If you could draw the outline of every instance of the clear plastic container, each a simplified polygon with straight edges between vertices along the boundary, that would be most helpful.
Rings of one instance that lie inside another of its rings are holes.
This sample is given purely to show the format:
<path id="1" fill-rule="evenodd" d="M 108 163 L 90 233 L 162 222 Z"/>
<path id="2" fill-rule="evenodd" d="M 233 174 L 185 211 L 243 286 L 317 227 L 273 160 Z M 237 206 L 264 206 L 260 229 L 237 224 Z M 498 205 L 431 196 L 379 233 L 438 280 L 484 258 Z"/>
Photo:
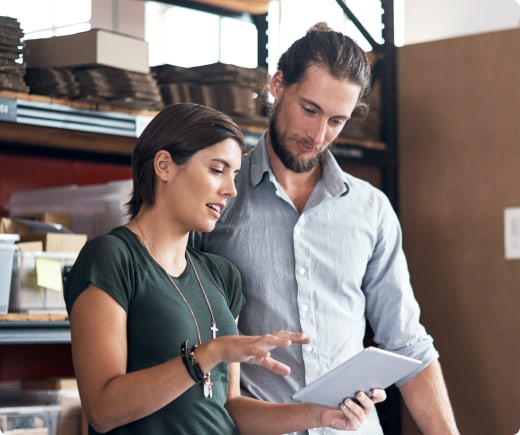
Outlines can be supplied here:
<path id="1" fill-rule="evenodd" d="M 16 250 L 16 246 L 14 243 L 16 237 L 12 237 L 8 243 L 7 237 L 3 237 L 0 243 L 0 314 L 6 314 L 8 310 L 10 295 L 10 288 L 12 279 L 13 263 L 14 255 Z M 1 236 L 7 236 L 4 233 Z"/>
<path id="2" fill-rule="evenodd" d="M 41 313 L 65 313 L 66 309 L 62 290 L 44 284 L 50 282 L 56 284 L 63 284 L 63 280 L 77 257 L 77 253 L 33 252 L 24 252 L 16 251 L 14 258 L 9 303 L 9 311 L 14 312 Z M 50 268 L 48 263 L 42 266 L 42 262 L 50 262 Z"/>
<path id="3" fill-rule="evenodd" d="M 14 192 L 5 206 L 9 211 L 10 217 L 34 215 L 45 213 L 65 213 L 70 216 L 71 230 L 77 233 L 87 234 L 89 238 L 106 233 L 116 226 L 126 223 L 127 215 L 125 204 L 129 201 L 132 191 L 132 180 L 123 180 L 106 183 L 80 186 L 74 185 L 18 191 Z"/>
<path id="4" fill-rule="evenodd" d="M 0 406 L 0 429 L 1 433 L 9 434 L 14 433 L 23 433 L 22 430 L 26 429 L 35 431 L 39 429 L 38 433 L 50 435 L 56 435 L 57 418 L 61 408 L 59 405 L 36 405 L 34 406 Z"/>

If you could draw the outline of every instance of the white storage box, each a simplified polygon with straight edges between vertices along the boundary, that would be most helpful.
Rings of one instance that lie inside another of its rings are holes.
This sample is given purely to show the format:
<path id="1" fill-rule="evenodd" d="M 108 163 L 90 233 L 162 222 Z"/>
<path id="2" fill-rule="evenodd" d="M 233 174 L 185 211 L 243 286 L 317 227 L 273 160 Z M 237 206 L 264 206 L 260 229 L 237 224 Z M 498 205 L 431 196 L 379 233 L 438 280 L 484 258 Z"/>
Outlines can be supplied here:
<path id="1" fill-rule="evenodd" d="M 7 435 L 29 434 L 48 435 L 56 435 L 56 431 L 57 417 L 60 410 L 60 405 L 43 405 L 39 406 L 0 406 L 0 433 Z"/>
<path id="2" fill-rule="evenodd" d="M 66 309 L 63 294 L 63 280 L 67 273 L 77 257 L 77 253 L 31 252 L 25 252 L 15 251 L 8 311 L 33 313 L 50 312 L 65 313 Z"/>
<path id="3" fill-rule="evenodd" d="M 16 250 L 16 246 L 14 243 L 19 240 L 19 236 L 16 234 L 0 234 L 0 314 L 6 314 L 8 310 L 13 263 L 14 254 Z"/>
<path id="4" fill-rule="evenodd" d="M 90 238 L 106 233 L 115 227 L 127 222 L 127 216 L 125 204 L 129 201 L 132 191 L 132 179 L 99 184 L 80 186 L 74 185 L 28 190 L 17 191 L 12 194 L 6 206 L 9 211 L 10 216 L 24 216 L 42 213 L 65 213 L 70 216 L 71 230 L 76 233 L 86 234 Z"/>
<path id="5" fill-rule="evenodd" d="M 56 67 L 105 66 L 142 73 L 149 73 L 148 54 L 148 46 L 145 40 L 123 34 L 100 29 L 93 29 L 88 31 L 74 34 L 29 40 L 25 41 L 25 48 L 24 58 L 29 68 L 36 67 Z"/>

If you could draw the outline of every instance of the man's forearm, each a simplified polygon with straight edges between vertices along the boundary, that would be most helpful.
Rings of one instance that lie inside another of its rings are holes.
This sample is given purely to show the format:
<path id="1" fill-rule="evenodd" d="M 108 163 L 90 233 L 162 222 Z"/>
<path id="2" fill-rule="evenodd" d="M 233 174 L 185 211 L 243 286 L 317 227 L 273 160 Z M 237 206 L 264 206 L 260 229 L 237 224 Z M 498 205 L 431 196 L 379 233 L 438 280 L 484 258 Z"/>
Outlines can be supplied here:
<path id="1" fill-rule="evenodd" d="M 424 435 L 459 435 L 460 433 L 457 427 L 440 365 L 438 361 L 434 361 L 410 381 L 400 388 L 401 394 L 413 418 Z"/>

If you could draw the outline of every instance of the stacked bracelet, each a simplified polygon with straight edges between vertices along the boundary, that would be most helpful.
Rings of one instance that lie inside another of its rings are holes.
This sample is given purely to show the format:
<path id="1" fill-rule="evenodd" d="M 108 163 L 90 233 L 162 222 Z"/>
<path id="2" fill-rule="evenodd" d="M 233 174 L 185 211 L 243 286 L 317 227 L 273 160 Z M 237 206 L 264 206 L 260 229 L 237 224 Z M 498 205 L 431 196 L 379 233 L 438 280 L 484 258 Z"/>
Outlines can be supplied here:
<path id="1" fill-rule="evenodd" d="M 193 345 L 188 352 L 188 342 L 186 339 L 181 345 L 181 352 L 182 360 L 186 368 L 188 373 L 193 380 L 197 383 L 202 383 L 203 389 L 204 397 L 208 398 L 212 398 L 212 391 L 211 372 L 204 373 L 196 357 L 195 352 L 197 345 Z"/>
<path id="2" fill-rule="evenodd" d="M 182 360 L 186 368 L 188 373 L 194 382 L 198 383 L 203 381 L 203 376 L 200 376 L 200 374 L 195 368 L 192 363 L 190 356 L 193 352 L 192 350 L 188 350 L 188 342 L 186 339 L 181 345 L 181 352 Z M 198 367 L 200 371 L 200 366 L 198 366 Z"/>

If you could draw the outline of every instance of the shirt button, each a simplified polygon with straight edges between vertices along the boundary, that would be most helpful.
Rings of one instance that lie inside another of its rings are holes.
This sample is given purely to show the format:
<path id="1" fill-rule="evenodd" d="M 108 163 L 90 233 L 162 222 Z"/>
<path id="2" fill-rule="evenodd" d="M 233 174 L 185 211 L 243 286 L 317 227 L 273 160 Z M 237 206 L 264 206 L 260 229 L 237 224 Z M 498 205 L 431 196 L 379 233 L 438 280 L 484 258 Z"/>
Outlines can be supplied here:
<path id="1" fill-rule="evenodd" d="M 305 349 L 307 353 L 311 353 L 313 351 L 313 347 L 310 345 L 309 345 L 305 347 Z"/>
<path id="2" fill-rule="evenodd" d="M 304 312 L 308 312 L 309 311 L 309 307 L 308 305 L 304 305 L 303 304 L 302 309 Z"/>
<path id="3" fill-rule="evenodd" d="M 301 231 L 301 230 L 298 228 L 295 229 L 295 234 L 299 236 L 299 234 L 300 236 L 302 232 Z"/>
<path id="4" fill-rule="evenodd" d="M 304 267 L 300 267 L 298 270 L 299 274 L 303 275 L 305 272 L 306 271 Z"/>

